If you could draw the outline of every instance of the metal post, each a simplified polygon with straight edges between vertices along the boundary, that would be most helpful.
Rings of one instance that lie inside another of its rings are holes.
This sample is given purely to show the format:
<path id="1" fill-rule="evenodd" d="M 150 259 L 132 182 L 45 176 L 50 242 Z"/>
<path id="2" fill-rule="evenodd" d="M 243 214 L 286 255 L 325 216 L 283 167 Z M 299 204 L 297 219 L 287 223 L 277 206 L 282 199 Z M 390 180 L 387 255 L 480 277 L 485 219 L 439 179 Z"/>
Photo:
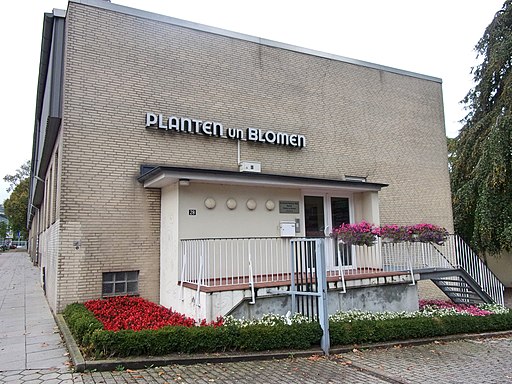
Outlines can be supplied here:
<path id="1" fill-rule="evenodd" d="M 249 267 L 249 283 L 251 291 L 251 302 L 250 300 L 249 304 L 255 304 L 255 296 L 254 279 L 253 275 L 252 258 L 250 247 L 250 239 L 249 241 L 249 259 L 248 263 Z"/>
<path id="2" fill-rule="evenodd" d="M 325 248 L 324 239 L 319 239 L 314 242 L 316 242 L 316 261 L 318 284 L 318 293 L 320 294 L 318 298 L 318 320 L 323 331 L 323 335 L 321 341 L 321 347 L 325 355 L 329 355 L 330 345 L 329 323 L 327 305 L 327 279 L 324 246 Z"/>
<path id="3" fill-rule="evenodd" d="M 346 293 L 346 286 L 343 267 L 344 265 L 343 260 L 345 257 L 345 253 L 344 246 L 342 246 L 343 248 L 343 256 L 341 256 L 340 244 L 337 239 L 338 238 L 333 238 L 334 246 L 336 252 L 338 263 L 338 269 L 340 278 L 342 282 L 342 289 L 339 293 Z"/>
<path id="4" fill-rule="evenodd" d="M 184 300 L 184 286 L 185 274 L 187 263 L 187 254 L 186 250 L 187 244 L 183 243 L 181 243 L 182 253 L 182 264 L 181 279 L 180 286 L 181 284 L 180 294 L 180 298 L 183 303 Z"/>
<path id="5" fill-rule="evenodd" d="M 290 243 L 290 268 L 291 290 L 291 298 L 292 302 L 291 309 L 292 315 L 296 313 L 296 304 L 295 289 L 296 291 L 295 282 L 295 273 L 294 260 L 294 256 L 297 257 L 296 254 L 296 250 L 297 242 L 296 242 L 292 240 Z"/>
<path id="6" fill-rule="evenodd" d="M 203 284 L 204 264 L 205 255 L 204 254 L 204 240 L 203 242 L 202 240 L 201 245 L 200 264 L 198 273 L 197 282 L 197 288 L 196 293 L 195 304 L 197 307 L 201 307 L 200 298 L 200 293 L 201 285 Z"/>

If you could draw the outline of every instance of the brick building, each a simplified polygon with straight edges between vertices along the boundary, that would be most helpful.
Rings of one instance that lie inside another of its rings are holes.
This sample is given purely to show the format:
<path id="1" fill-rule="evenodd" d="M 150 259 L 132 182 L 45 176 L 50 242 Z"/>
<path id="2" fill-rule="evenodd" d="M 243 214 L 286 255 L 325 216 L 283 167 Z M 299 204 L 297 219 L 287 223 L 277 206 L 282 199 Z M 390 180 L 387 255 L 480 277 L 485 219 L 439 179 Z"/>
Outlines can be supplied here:
<path id="1" fill-rule="evenodd" d="M 204 304 L 200 313 L 204 318 L 223 313 L 247 295 L 247 287 L 236 287 L 240 292 L 219 298 L 224 304 L 209 303 L 221 289 L 196 289 L 200 284 L 183 284 L 194 261 L 185 262 L 183 254 L 197 252 L 205 243 L 183 243 L 193 239 L 223 239 L 218 247 L 237 247 L 226 239 L 275 239 L 323 235 L 342 222 L 413 224 L 427 222 L 453 229 L 443 109 L 441 79 L 279 43 L 96 0 L 70 0 L 67 10 L 45 14 L 36 110 L 29 217 L 31 258 L 41 266 L 42 281 L 51 307 L 59 312 L 69 303 L 120 293 L 133 293 L 191 314 L 200 299 Z M 244 261 L 255 267 L 254 254 Z M 275 256 L 267 266 L 274 269 Z M 210 267 L 220 272 L 225 266 Z M 336 267 L 336 259 L 326 264 Z M 266 243 L 265 250 L 275 247 Z"/>

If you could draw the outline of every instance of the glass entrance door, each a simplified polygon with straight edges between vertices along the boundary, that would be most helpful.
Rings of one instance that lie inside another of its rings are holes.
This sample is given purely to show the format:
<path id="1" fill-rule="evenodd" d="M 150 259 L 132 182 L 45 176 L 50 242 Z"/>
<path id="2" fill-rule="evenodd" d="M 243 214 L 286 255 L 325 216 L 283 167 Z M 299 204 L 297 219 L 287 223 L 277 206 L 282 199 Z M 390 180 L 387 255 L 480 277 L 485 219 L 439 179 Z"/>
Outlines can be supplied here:
<path id="1" fill-rule="evenodd" d="M 339 197 L 328 194 L 322 195 L 308 195 L 304 196 L 304 209 L 305 215 L 304 219 L 305 225 L 305 233 L 306 237 L 327 237 L 332 231 L 332 229 L 344 223 L 350 223 L 350 206 L 348 197 Z M 334 242 L 326 241 L 326 255 L 332 255 L 327 260 L 327 265 L 331 267 L 339 266 L 340 261 L 343 266 L 351 265 L 351 249 L 347 246 L 340 248 Z"/>
<path id="2" fill-rule="evenodd" d="M 323 196 L 304 196 L 305 226 L 305 233 L 306 237 L 324 237 L 325 235 L 324 231 L 325 229 L 324 200 Z"/>
<path id="3" fill-rule="evenodd" d="M 331 221 L 333 228 L 339 227 L 341 225 L 350 223 L 349 199 L 340 197 L 330 197 L 331 211 Z M 352 265 L 352 247 L 350 246 L 334 242 L 333 246 L 336 248 L 333 249 L 334 261 L 333 265 L 337 267 L 341 265 L 343 267 Z"/>

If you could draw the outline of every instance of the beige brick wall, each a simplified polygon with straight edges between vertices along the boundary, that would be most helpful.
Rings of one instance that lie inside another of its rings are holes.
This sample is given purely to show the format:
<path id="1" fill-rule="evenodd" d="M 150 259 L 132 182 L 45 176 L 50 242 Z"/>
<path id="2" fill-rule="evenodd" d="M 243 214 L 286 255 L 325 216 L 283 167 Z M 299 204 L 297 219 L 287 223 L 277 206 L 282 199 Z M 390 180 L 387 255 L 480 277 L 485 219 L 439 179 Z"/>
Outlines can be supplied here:
<path id="1" fill-rule="evenodd" d="M 158 302 L 160 190 L 144 190 L 136 179 L 142 163 L 237 170 L 237 144 L 230 140 L 144 129 L 144 119 L 146 111 L 222 122 L 226 128 L 258 128 L 306 135 L 308 142 L 303 150 L 251 143 L 241 143 L 241 159 L 261 161 L 263 172 L 339 179 L 345 174 L 367 176 L 369 181 L 390 184 L 380 194 L 382 223 L 406 223 L 429 222 L 452 228 L 441 84 L 430 81 L 194 30 L 70 2 L 67 15 L 63 125 L 60 219 L 59 311 L 69 302 L 98 297 L 101 293 L 101 272 L 140 269 L 140 294 Z M 73 245 L 74 241 L 82 242 L 79 251 Z"/>
<path id="2" fill-rule="evenodd" d="M 39 265 L 45 270 L 41 269 L 41 279 L 44 280 L 45 291 L 48 302 L 52 308 L 56 308 L 57 304 L 57 289 L 58 285 L 57 278 L 58 273 L 59 235 L 59 220 L 39 235 L 39 248 L 40 256 Z"/>
<path id="3" fill-rule="evenodd" d="M 418 288 L 418 293 L 419 299 L 432 300 L 438 300 L 451 301 L 431 280 L 422 280 L 417 282 Z"/>

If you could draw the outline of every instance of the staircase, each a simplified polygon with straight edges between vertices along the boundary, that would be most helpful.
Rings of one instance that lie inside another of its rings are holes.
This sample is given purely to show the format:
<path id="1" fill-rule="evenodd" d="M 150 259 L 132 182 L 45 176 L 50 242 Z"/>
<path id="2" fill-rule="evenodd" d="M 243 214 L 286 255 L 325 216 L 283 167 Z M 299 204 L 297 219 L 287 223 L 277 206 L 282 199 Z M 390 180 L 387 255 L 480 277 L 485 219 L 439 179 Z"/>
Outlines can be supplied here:
<path id="1" fill-rule="evenodd" d="M 429 279 L 435 283 L 454 303 L 461 304 L 471 304 L 494 303 L 502 305 L 504 304 L 503 294 L 504 290 L 504 286 L 492 272 L 461 238 L 452 234 L 444 245 L 432 245 L 434 254 L 438 257 L 438 265 L 426 265 L 414 267 L 415 272 L 419 274 L 421 279 Z"/>
<path id="2" fill-rule="evenodd" d="M 429 279 L 447 296 L 456 304 L 472 304 L 495 303 L 494 299 L 485 292 L 464 270 L 458 269 L 451 269 L 453 270 L 437 271 L 418 271 L 421 279 Z"/>

